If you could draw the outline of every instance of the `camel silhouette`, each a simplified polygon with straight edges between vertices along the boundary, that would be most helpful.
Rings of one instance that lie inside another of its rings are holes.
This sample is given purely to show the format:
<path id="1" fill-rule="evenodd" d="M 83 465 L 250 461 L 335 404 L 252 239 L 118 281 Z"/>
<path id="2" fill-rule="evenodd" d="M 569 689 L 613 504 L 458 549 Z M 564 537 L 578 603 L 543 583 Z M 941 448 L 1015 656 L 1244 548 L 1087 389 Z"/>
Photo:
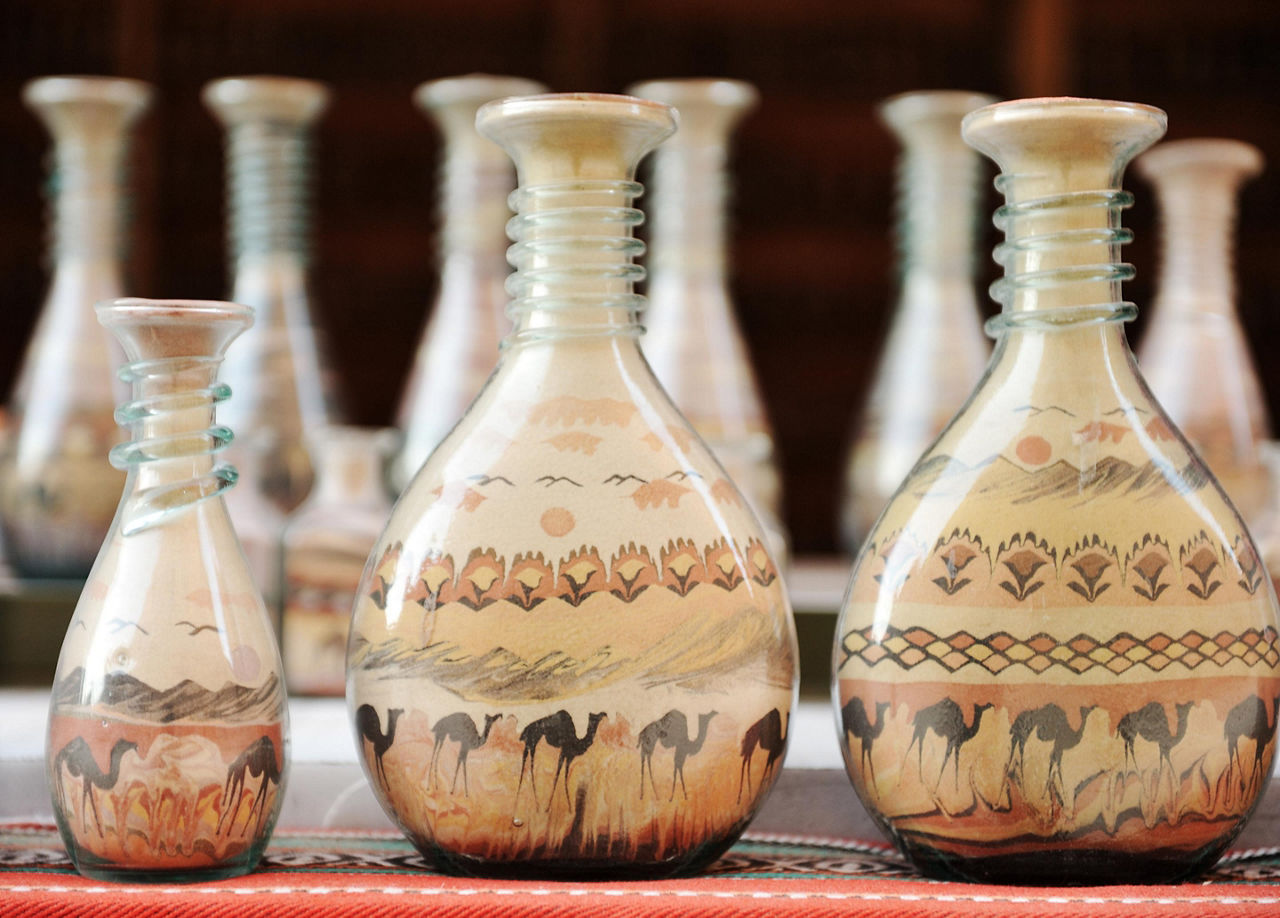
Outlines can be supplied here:
<path id="1" fill-rule="evenodd" d="M 478 733 L 474 720 L 464 712 L 458 712 L 447 716 L 436 722 L 432 730 L 435 740 L 430 768 L 432 777 L 431 782 L 433 789 L 438 779 L 437 765 L 444 742 L 448 739 L 458 742 L 459 750 L 450 793 L 456 792 L 456 782 L 460 770 L 464 780 L 464 794 L 469 797 L 469 784 L 466 763 L 469 752 L 485 744 L 495 721 L 501 719 L 501 714 L 486 715 L 483 733 Z"/>
<path id="2" fill-rule="evenodd" d="M 116 741 L 110 752 L 108 771 L 104 774 L 99 767 L 86 740 L 78 735 L 66 744 L 55 756 L 53 767 L 60 802 L 64 809 L 67 805 L 62 771 L 64 765 L 69 776 L 82 778 L 81 814 L 83 831 L 87 830 L 86 799 L 93 813 L 100 838 L 104 835 L 96 802 L 95 789 L 110 790 L 118 781 L 121 761 L 125 753 L 138 748 L 138 743 L 121 739 Z M 117 834 L 122 834 L 122 826 L 117 826 Z"/>
<path id="3" fill-rule="evenodd" d="M 966 725 L 962 710 L 956 702 L 949 698 L 944 698 L 940 701 L 919 711 L 913 719 L 914 732 L 905 754 L 909 755 L 912 746 L 917 746 L 918 756 L 918 768 L 922 782 L 924 779 L 922 765 L 924 739 L 931 730 L 946 741 L 944 757 L 934 789 L 939 786 L 945 771 L 945 767 L 954 754 L 953 770 L 955 777 L 955 786 L 958 791 L 958 774 L 960 748 L 975 736 L 979 729 L 983 714 L 995 706 L 991 703 L 975 704 L 972 725 Z"/>
<path id="4" fill-rule="evenodd" d="M 1137 771 L 1136 756 L 1134 750 L 1136 739 L 1140 737 L 1156 744 L 1159 748 L 1160 758 L 1157 777 L 1167 762 L 1172 773 L 1173 768 L 1170 758 L 1170 750 L 1181 741 L 1186 731 L 1189 712 L 1195 702 L 1176 704 L 1177 722 L 1175 733 L 1170 734 L 1167 714 L 1163 703 L 1152 701 L 1136 712 L 1131 712 L 1122 717 L 1117 727 L 1117 733 L 1124 742 L 1126 766 L 1132 760 Z"/>
<path id="5" fill-rule="evenodd" d="M 1088 716 L 1097 705 L 1080 706 L 1080 728 L 1073 730 L 1064 711 L 1056 704 L 1051 703 L 1035 709 L 1021 712 L 1015 719 L 1011 728 L 1012 747 L 1005 769 L 1006 781 L 1011 777 L 1014 755 L 1019 756 L 1018 771 L 1022 774 L 1025 761 L 1025 745 L 1033 734 L 1040 742 L 1052 743 L 1045 792 L 1054 794 L 1061 803 L 1065 790 L 1061 769 L 1062 759 L 1066 751 L 1078 745 L 1082 738 Z"/>
<path id="6" fill-rule="evenodd" d="M 671 793 L 668 800 L 673 801 L 677 775 L 686 801 L 688 796 L 683 773 L 684 764 L 687 758 L 698 753 L 705 742 L 709 722 L 718 712 L 714 710 L 698 716 L 698 732 L 695 738 L 689 738 L 687 720 L 684 714 L 677 710 L 671 710 L 657 720 L 646 726 L 640 733 L 637 745 L 641 754 L 640 797 L 644 798 L 643 782 L 646 763 L 648 767 L 651 787 L 656 798 L 657 792 L 653 774 L 652 757 L 657 744 L 675 750 Z"/>
<path id="7" fill-rule="evenodd" d="M 1276 726 L 1274 721 L 1268 717 L 1266 703 L 1259 697 L 1254 695 L 1246 698 L 1231 709 L 1224 722 L 1223 733 L 1229 752 L 1228 778 L 1238 769 L 1240 776 L 1240 788 L 1242 792 L 1255 775 L 1261 776 L 1265 749 L 1272 737 Z M 1247 780 L 1245 775 L 1243 763 L 1239 754 L 1238 745 L 1241 739 L 1251 739 L 1255 741 L 1253 765 Z M 1272 711 L 1280 702 L 1278 697 Z"/>
<path id="8" fill-rule="evenodd" d="M 216 831 L 221 834 L 224 818 L 229 833 L 233 828 L 247 776 L 261 778 L 260 784 L 241 832 L 243 837 L 254 817 L 254 812 L 258 813 L 256 834 L 260 834 L 266 814 L 266 800 L 269 783 L 280 784 L 281 774 L 277 759 L 275 746 L 270 737 L 263 736 L 244 750 L 228 768 L 222 799 L 222 807 Z"/>
<path id="9" fill-rule="evenodd" d="M 361 738 L 361 749 L 365 739 L 371 743 L 375 757 L 375 773 L 381 780 L 384 788 L 390 791 L 383 762 L 383 756 L 393 743 L 398 719 L 403 714 L 403 709 L 388 709 L 387 730 L 383 734 L 378 713 L 370 704 L 362 704 L 356 711 L 356 726 Z"/>
<path id="10" fill-rule="evenodd" d="M 757 747 L 769 752 L 760 781 L 761 785 L 767 779 L 776 762 L 784 750 L 789 730 L 789 711 L 784 728 L 778 709 L 774 707 L 746 730 L 740 745 L 740 752 L 742 760 L 740 771 L 740 784 L 737 798 L 740 802 L 744 781 L 749 794 L 751 790 L 751 761 Z"/>
<path id="11" fill-rule="evenodd" d="M 516 795 L 518 799 L 527 762 L 536 805 L 537 801 L 536 782 L 534 769 L 537 745 L 544 738 L 548 745 L 559 750 L 559 756 L 547 807 L 549 813 L 554 797 L 554 788 L 563 769 L 566 803 L 570 804 L 568 787 L 569 773 L 572 761 L 584 753 L 592 745 L 600 721 L 606 718 L 605 712 L 589 714 L 587 730 L 582 738 L 577 737 L 573 721 L 568 712 L 562 709 L 527 725 L 521 732 L 519 738 L 524 744 L 520 777 Z"/>
<path id="12" fill-rule="evenodd" d="M 874 742 L 881 734 L 885 725 L 885 713 L 890 706 L 890 702 L 877 702 L 875 706 L 876 724 L 871 723 L 862 699 L 854 696 L 841 708 L 841 717 L 846 744 L 851 736 L 860 740 L 860 766 L 869 771 L 871 780 L 870 785 L 875 791 L 875 776 L 872 749 Z"/>

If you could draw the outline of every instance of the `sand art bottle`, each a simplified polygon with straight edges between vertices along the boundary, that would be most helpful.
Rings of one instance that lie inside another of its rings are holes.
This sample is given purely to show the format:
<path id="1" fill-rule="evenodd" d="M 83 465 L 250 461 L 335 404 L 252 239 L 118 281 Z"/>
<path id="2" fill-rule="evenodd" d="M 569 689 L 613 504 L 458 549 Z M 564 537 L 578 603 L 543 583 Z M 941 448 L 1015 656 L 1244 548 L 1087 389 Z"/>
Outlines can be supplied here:
<path id="1" fill-rule="evenodd" d="M 345 690 L 345 660 L 351 613 L 366 561 L 387 522 L 393 505 L 385 487 L 385 466 L 390 448 L 399 441 L 390 429 L 338 426 L 322 429 L 311 436 L 311 454 L 315 457 L 316 479 L 311 494 L 288 519 L 281 541 L 284 588 L 282 646 L 287 685 L 291 693 L 342 696 Z"/>
<path id="2" fill-rule="evenodd" d="M 676 127 L 670 107 L 624 96 L 569 94 L 506 99 L 480 108 L 476 125 L 514 158 L 521 184 L 513 196 L 510 332 L 498 367 L 472 407 L 403 494 L 367 566 L 353 618 L 348 657 L 348 698 L 367 775 L 385 809 L 433 864 L 458 872 L 514 876 L 663 876 L 696 870 L 728 847 L 746 825 L 781 769 L 796 686 L 795 625 L 762 530 L 741 495 L 659 386 L 639 350 L 638 255 L 635 163 Z"/>
<path id="3" fill-rule="evenodd" d="M 1122 325 L 1137 309 L 1120 299 L 1120 284 L 1134 274 L 1118 253 L 1131 234 L 1120 227 L 1120 212 L 1133 201 L 1120 182 L 1127 161 L 1164 134 L 1165 113 L 1143 105 L 1077 99 L 1033 99 L 988 106 L 964 118 L 964 139 L 1002 167 L 997 184 L 1007 202 L 995 214 L 1007 240 L 995 250 L 1006 276 L 991 289 L 1004 310 L 988 324 L 997 341 L 990 368 L 961 412 L 916 466 L 869 536 L 858 559 L 837 628 L 834 689 L 846 763 L 860 798 L 901 850 L 926 874 L 970 880 L 1058 884 L 1171 882 L 1209 867 L 1237 834 L 1260 798 L 1271 770 L 1279 682 L 1276 598 L 1245 526 L 1216 481 L 1148 391 L 1126 343 Z"/>
<path id="4" fill-rule="evenodd" d="M 106 880 L 203 880 L 238 875 L 253 869 L 265 848 L 281 804 L 287 748 L 285 694 L 277 645 L 221 495 L 237 481 L 235 469 L 215 462 L 215 455 L 231 441 L 231 431 L 214 423 L 214 406 L 230 393 L 215 377 L 225 348 L 252 321 L 250 308 L 226 302 L 123 300 L 100 303 L 98 317 L 122 342 L 128 360 L 120 376 L 133 385 L 133 398 L 120 406 L 116 417 L 131 428 L 133 439 L 112 449 L 111 462 L 128 473 L 116 518 L 85 585 L 61 650 L 51 702 L 46 758 L 55 818 L 74 865 L 85 876 Z"/>
<path id="5" fill-rule="evenodd" d="M 223 376 L 237 393 L 224 419 L 238 433 L 232 459 L 249 450 L 261 454 L 254 462 L 244 462 L 243 487 L 258 489 L 286 513 L 296 507 L 309 491 L 313 474 L 304 434 L 336 420 L 325 351 L 314 320 L 308 283 L 310 211 L 309 190 L 312 129 L 328 104 L 328 91 L 322 83 L 285 77 L 248 77 L 217 80 L 204 87 L 203 100 L 226 130 L 229 241 L 233 272 L 232 300 L 254 307 L 255 323 L 228 357 Z M 232 512 L 239 524 L 239 501 Z"/>
<path id="6" fill-rule="evenodd" d="M 785 563 L 789 539 L 781 521 L 781 489 L 772 433 L 748 352 L 736 319 L 728 287 L 727 229 L 729 137 L 739 121 L 756 105 L 757 91 L 747 82 L 719 79 L 655 80 L 629 87 L 630 94 L 676 106 L 681 128 L 651 156 L 648 307 L 644 319 L 643 351 L 665 389 L 742 490 L 769 531 L 776 558 Z"/>
<path id="7" fill-rule="evenodd" d="M 875 521 L 919 457 L 958 410 L 985 368 L 990 348 L 983 334 L 975 280 L 975 252 L 981 159 L 960 137 L 960 121 L 968 112 L 996 101 L 990 96 L 965 91 L 921 91 L 894 96 L 880 105 L 879 115 L 903 146 L 898 167 L 898 292 L 890 327 L 874 373 L 871 391 L 859 417 L 846 459 L 841 507 L 841 543 L 850 554 L 856 553 Z"/>
<path id="8" fill-rule="evenodd" d="M 120 437 L 111 412 L 120 391 L 112 375 L 119 349 L 91 315 L 93 302 L 122 295 L 126 204 L 124 174 L 131 128 L 150 103 L 151 87 L 135 80 L 94 77 L 49 77 L 27 83 L 22 100 L 35 111 L 54 139 L 50 181 L 52 281 L 33 336 L 27 347 L 8 408 L 8 426 L 0 469 L 0 515 L 9 559 L 20 576 L 83 578 L 109 528 L 124 477 L 104 460 L 109 449 Z"/>
<path id="9" fill-rule="evenodd" d="M 1192 139 L 1162 143 L 1136 161 L 1134 169 L 1155 187 L 1162 217 L 1163 256 L 1152 316 L 1138 354 L 1143 373 L 1153 392 L 1252 526 L 1257 523 L 1268 496 L 1269 476 L 1261 448 L 1272 435 L 1258 375 L 1237 313 L 1233 266 L 1236 200 L 1241 184 L 1262 172 L 1263 160 L 1260 151 L 1247 143 L 1224 139 Z"/>
<path id="10" fill-rule="evenodd" d="M 514 77 L 475 74 L 423 83 L 414 93 L 414 100 L 438 127 L 444 143 L 439 182 L 439 287 L 415 354 L 397 416 L 397 425 L 405 435 L 389 469 L 389 480 L 396 493 L 401 492 L 429 455 L 461 417 L 491 372 L 500 342 L 508 324 L 503 313 L 506 302 L 504 283 L 510 269 L 505 258 L 504 226 L 509 215 L 507 197 L 516 184 L 511 161 L 501 149 L 476 131 L 475 114 L 479 107 L 492 99 L 545 92 L 545 87 L 533 81 Z"/>

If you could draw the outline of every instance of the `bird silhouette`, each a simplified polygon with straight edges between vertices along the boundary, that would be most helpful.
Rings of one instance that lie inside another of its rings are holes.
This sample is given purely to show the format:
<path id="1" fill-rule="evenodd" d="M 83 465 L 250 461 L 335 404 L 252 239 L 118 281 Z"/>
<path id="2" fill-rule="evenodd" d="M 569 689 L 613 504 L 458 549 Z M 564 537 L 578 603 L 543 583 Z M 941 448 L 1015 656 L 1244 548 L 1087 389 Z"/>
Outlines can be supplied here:
<path id="1" fill-rule="evenodd" d="M 213 625 L 199 625 L 187 620 L 182 620 L 174 623 L 175 626 L 187 626 L 190 630 L 188 636 L 193 636 L 204 631 L 210 631 L 216 633 L 221 633 L 221 629 Z"/>

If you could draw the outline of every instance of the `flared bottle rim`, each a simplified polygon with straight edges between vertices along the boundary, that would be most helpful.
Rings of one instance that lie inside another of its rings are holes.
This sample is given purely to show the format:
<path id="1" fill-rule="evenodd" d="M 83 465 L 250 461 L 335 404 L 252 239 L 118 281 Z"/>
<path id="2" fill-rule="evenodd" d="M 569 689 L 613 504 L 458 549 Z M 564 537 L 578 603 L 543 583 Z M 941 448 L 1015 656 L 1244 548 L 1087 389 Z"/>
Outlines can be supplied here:
<path id="1" fill-rule="evenodd" d="M 137 106 L 140 110 L 149 104 L 154 94 L 154 87 L 149 83 L 131 78 L 91 75 L 52 75 L 29 80 L 22 88 L 22 99 L 27 106 L 34 107 L 70 102 L 81 103 L 90 102 L 114 104 L 122 106 Z"/>
<path id="2" fill-rule="evenodd" d="M 418 85 L 413 92 L 412 99 L 417 106 L 426 110 L 454 104 L 470 102 L 479 104 L 497 99 L 518 96 L 533 96 L 550 94 L 547 86 L 535 80 L 523 77 L 478 72 L 426 81 Z"/>
<path id="3" fill-rule="evenodd" d="M 1079 97 L 1061 96 L 1028 98 L 996 102 L 971 112 L 963 119 L 962 130 L 966 135 L 986 124 L 1008 121 L 1031 122 L 1040 120 L 1087 119 L 1114 117 L 1129 120 L 1143 120 L 1157 122 L 1163 130 L 1167 123 L 1167 114 L 1163 109 L 1143 103 Z"/>
<path id="4" fill-rule="evenodd" d="M 958 118 L 976 110 L 997 104 L 1001 101 L 998 96 L 974 90 L 950 89 L 921 89 L 899 93 L 881 100 L 876 106 L 876 111 L 881 121 L 890 125 L 909 123 L 921 118 L 951 115 Z"/>
<path id="5" fill-rule="evenodd" d="M 744 108 L 754 107 L 760 99 L 760 93 L 752 83 L 742 80 L 724 77 L 675 77 L 647 80 L 632 84 L 625 89 L 628 95 L 665 103 L 677 107 L 692 104 L 710 104 L 727 107 Z"/>
<path id="6" fill-rule="evenodd" d="M 1259 148 L 1247 142 L 1229 138 L 1185 138 L 1162 142 L 1135 160 L 1134 167 L 1143 178 L 1151 179 L 1158 178 L 1161 172 L 1186 167 L 1214 167 L 1236 171 L 1243 178 L 1251 178 L 1261 173 L 1265 166 L 1265 157 Z"/>
<path id="7" fill-rule="evenodd" d="M 201 96 L 205 104 L 223 120 L 229 119 L 233 112 L 246 108 L 274 116 L 295 118 L 300 121 L 307 121 L 320 115 L 328 105 L 331 92 L 325 83 L 303 78 L 266 74 L 220 77 L 204 85 Z"/>
<path id="8" fill-rule="evenodd" d="M 243 321 L 247 327 L 254 322 L 254 310 L 251 306 L 227 301 L 184 299 L 154 299 L 135 297 L 126 297 L 104 300 L 96 303 L 94 309 L 102 324 L 186 322 L 196 319 L 212 321 Z"/>
<path id="9" fill-rule="evenodd" d="M 496 99 L 485 104 L 478 110 L 476 120 L 477 128 L 484 132 L 485 126 L 500 119 L 511 122 L 546 119 L 569 120 L 589 120 L 601 117 L 615 117 L 629 115 L 673 130 L 678 123 L 678 116 L 674 107 L 662 102 L 621 94 L 586 92 L 547 93 Z"/>

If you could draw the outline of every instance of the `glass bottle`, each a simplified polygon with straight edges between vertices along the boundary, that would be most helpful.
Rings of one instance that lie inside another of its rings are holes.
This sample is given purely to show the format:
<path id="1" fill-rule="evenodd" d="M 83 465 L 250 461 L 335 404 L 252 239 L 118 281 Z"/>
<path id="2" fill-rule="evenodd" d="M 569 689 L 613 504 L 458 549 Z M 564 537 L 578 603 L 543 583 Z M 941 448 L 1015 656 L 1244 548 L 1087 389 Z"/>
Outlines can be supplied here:
<path id="1" fill-rule="evenodd" d="M 772 433 L 747 349 L 736 320 L 727 282 L 726 223 L 730 185 L 728 174 L 729 137 L 740 120 L 757 105 L 758 92 L 747 82 L 723 79 L 655 80 L 631 86 L 627 92 L 677 107 L 681 129 L 651 156 L 650 271 L 643 351 L 667 392 L 742 490 L 770 534 L 776 558 L 784 564 L 789 540 L 781 519 L 781 489 Z"/>
<path id="2" fill-rule="evenodd" d="M 55 817 L 74 866 L 84 875 L 99 880 L 203 880 L 238 875 L 253 869 L 268 841 L 282 800 L 287 744 L 285 695 L 277 646 L 221 495 L 237 481 L 235 469 L 214 460 L 231 439 L 231 431 L 214 423 L 214 406 L 229 396 L 229 387 L 214 380 L 226 346 L 253 320 L 250 308 L 232 303 L 124 299 L 98 304 L 99 319 L 123 344 L 127 360 L 120 377 L 133 385 L 133 396 L 116 413 L 134 437 L 111 450 L 111 462 L 128 473 L 118 512 L 77 604 L 58 662 L 48 726 L 47 767 Z"/>
<path id="3" fill-rule="evenodd" d="M 241 462 L 247 472 L 259 468 L 258 479 L 244 478 L 244 486 L 257 488 L 287 513 L 299 504 L 310 488 L 313 472 L 305 444 L 305 433 L 335 420 L 329 381 L 332 376 L 314 319 L 308 286 L 311 134 L 328 101 L 328 90 L 319 82 L 283 77 L 224 78 L 205 85 L 203 100 L 226 130 L 229 238 L 233 271 L 232 299 L 255 308 L 255 323 L 228 359 L 223 376 L 238 394 L 225 419 L 238 434 L 238 452 L 254 451 L 261 454 L 255 462 Z"/>
<path id="4" fill-rule="evenodd" d="M 365 564 L 391 513 L 391 502 L 385 487 L 385 463 L 396 438 L 391 430 L 340 426 L 322 429 L 311 438 L 311 455 L 316 457 L 316 481 L 311 494 L 289 518 L 283 534 L 283 575 L 285 586 L 283 613 L 283 652 L 286 680 L 291 693 L 343 696 L 345 689 L 345 659 L 351 613 Z"/>
<path id="5" fill-rule="evenodd" d="M 121 295 L 126 206 L 125 173 L 131 128 L 150 103 L 151 87 L 135 80 L 94 77 L 48 77 L 27 83 L 22 98 L 41 120 L 54 139 L 50 178 L 52 281 L 37 324 L 22 361 L 8 408 L 9 420 L 0 471 L 0 518 L 10 562 L 21 576 L 82 578 L 88 571 L 111 523 L 123 477 L 104 460 L 108 449 L 120 439 L 111 414 L 119 390 L 112 375 L 118 349 L 90 313 L 94 301 Z"/>
<path id="6" fill-rule="evenodd" d="M 480 108 L 476 126 L 506 150 L 517 165 L 509 313 L 514 321 L 497 368 L 476 401 L 402 495 L 368 563 L 355 607 L 348 656 L 348 698 L 365 773 L 386 810 L 431 863 L 453 871 L 506 876 L 659 876 L 693 871 L 726 849 L 745 826 L 781 769 L 797 682 L 795 633 L 789 605 L 760 527 L 743 498 L 658 384 L 639 349 L 638 255 L 635 163 L 676 127 L 670 107 L 624 96 L 571 94 L 509 98 Z"/>
<path id="7" fill-rule="evenodd" d="M 1125 164 L 1164 133 L 1165 113 L 1139 104 L 1067 98 L 1021 100 L 982 108 L 964 118 L 964 139 L 999 163 L 1005 203 L 995 214 L 1007 240 L 995 250 L 1006 276 L 992 288 L 1004 311 L 987 324 L 997 341 L 990 367 L 963 409 L 921 458 L 874 528 L 859 555 L 837 627 L 833 686 L 847 767 L 862 801 L 899 848 L 927 875 L 982 881 L 1065 884 L 1173 882 L 1210 866 L 1237 834 L 1264 791 L 1271 768 L 1279 681 L 1276 600 L 1249 534 L 1224 492 L 1146 388 L 1124 338 L 1123 325 L 1137 310 L 1120 299 L 1120 284 L 1135 273 L 1118 255 L 1132 234 L 1120 227 L 1119 212 L 1134 199 L 1120 187 Z"/>
<path id="8" fill-rule="evenodd" d="M 1163 257 L 1153 314 L 1138 353 L 1143 374 L 1162 406 L 1169 412 L 1252 526 L 1267 503 L 1269 478 L 1260 445 L 1272 435 L 1257 371 L 1238 318 L 1232 263 L 1237 194 L 1242 183 L 1262 172 L 1263 158 L 1256 146 L 1228 139 L 1193 139 L 1165 142 L 1136 160 L 1136 171 L 1154 186 L 1163 221 Z"/>
<path id="9" fill-rule="evenodd" d="M 405 434 L 391 465 L 389 478 L 396 493 L 401 492 L 429 455 L 463 414 L 491 372 L 499 343 L 508 324 L 503 314 L 506 298 L 503 286 L 510 269 L 506 261 L 504 227 L 508 217 L 507 198 L 515 186 L 515 172 L 506 153 L 475 130 L 475 113 L 481 105 L 496 98 L 545 92 L 543 85 L 522 78 L 477 74 L 425 82 L 415 91 L 414 100 L 440 130 L 444 148 L 439 175 L 439 286 L 429 319 L 423 330 L 397 414 L 397 425 Z"/>
<path id="10" fill-rule="evenodd" d="M 956 413 L 982 373 L 989 355 L 976 293 L 974 255 L 982 162 L 960 137 L 960 121 L 969 112 L 996 101 L 993 97 L 965 91 L 920 91 L 895 96 L 880 104 L 879 115 L 904 148 L 897 169 L 898 291 L 890 326 L 846 459 L 840 512 L 842 545 L 854 555 L 873 524 L 919 457 Z"/>

